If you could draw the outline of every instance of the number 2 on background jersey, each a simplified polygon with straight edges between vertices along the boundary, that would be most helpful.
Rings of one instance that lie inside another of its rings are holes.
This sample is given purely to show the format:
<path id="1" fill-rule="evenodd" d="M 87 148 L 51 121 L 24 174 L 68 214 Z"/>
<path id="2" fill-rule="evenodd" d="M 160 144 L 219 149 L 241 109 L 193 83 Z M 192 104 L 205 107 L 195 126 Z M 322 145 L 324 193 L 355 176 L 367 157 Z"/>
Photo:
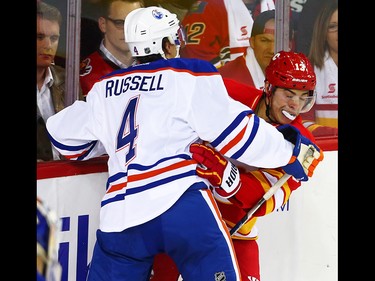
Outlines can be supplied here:
<path id="1" fill-rule="evenodd" d="M 206 26 L 204 23 L 200 22 L 196 22 L 190 25 L 186 25 L 185 29 L 186 31 L 186 43 L 189 44 L 200 44 L 201 38 L 204 34 L 206 27 Z"/>
<path id="2" fill-rule="evenodd" d="M 135 120 L 136 112 L 139 96 L 136 96 L 129 101 L 124 113 L 123 117 L 117 138 L 117 145 L 116 147 L 117 151 L 124 149 L 128 146 L 128 151 L 125 155 L 125 164 L 135 157 L 135 145 L 134 143 L 138 133 L 138 125 L 135 124 Z"/>

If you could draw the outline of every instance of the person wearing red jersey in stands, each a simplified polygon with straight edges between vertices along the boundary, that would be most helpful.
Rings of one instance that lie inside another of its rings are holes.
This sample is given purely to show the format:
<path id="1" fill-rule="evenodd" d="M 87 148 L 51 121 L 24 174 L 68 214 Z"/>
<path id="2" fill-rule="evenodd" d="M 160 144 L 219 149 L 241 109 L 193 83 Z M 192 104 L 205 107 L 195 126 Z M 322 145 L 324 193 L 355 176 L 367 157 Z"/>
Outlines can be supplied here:
<path id="1" fill-rule="evenodd" d="M 85 97 L 95 82 L 104 75 L 109 73 L 115 70 L 128 67 L 134 63 L 134 61 L 127 45 L 124 40 L 124 20 L 128 13 L 136 9 L 144 6 L 143 0 L 105 0 L 100 3 L 102 4 L 101 11 L 102 16 L 98 17 L 98 25 L 103 35 L 103 39 L 98 49 L 80 62 L 80 84 L 84 96 Z"/>

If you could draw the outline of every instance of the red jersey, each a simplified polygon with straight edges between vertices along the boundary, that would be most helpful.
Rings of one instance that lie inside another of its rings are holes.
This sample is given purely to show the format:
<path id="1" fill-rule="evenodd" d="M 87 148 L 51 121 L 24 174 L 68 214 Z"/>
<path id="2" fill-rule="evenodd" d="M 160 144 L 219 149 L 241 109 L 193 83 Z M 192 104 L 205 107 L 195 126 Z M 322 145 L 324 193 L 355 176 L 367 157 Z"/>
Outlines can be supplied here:
<path id="1" fill-rule="evenodd" d="M 95 82 L 96 82 L 103 76 L 115 70 L 119 69 L 121 68 L 105 57 L 101 50 L 97 50 L 89 55 L 88 57 L 81 61 L 80 66 L 80 84 L 84 98 L 91 89 Z"/>
<path id="2" fill-rule="evenodd" d="M 253 20 L 245 5 L 242 0 L 208 0 L 204 1 L 196 1 L 182 20 L 182 24 L 186 33 L 186 46 L 180 50 L 181 57 L 194 58 L 199 58 L 211 62 L 214 66 L 218 68 L 225 64 L 225 63 L 243 53 L 249 45 L 249 41 Z"/>
<path id="3" fill-rule="evenodd" d="M 276 169 L 258 169 L 254 171 L 241 171 L 242 186 L 236 194 L 228 200 L 217 200 L 218 205 L 223 217 L 229 228 L 233 227 L 263 196 L 285 173 L 281 168 Z M 293 191 L 302 184 L 291 177 L 278 191 L 278 192 L 263 204 L 249 221 L 239 229 L 237 233 L 233 235 L 233 239 L 257 239 L 257 229 L 253 227 L 256 221 L 257 217 L 262 216 L 271 212 L 285 204 Z M 262 99 L 263 91 L 247 85 L 243 84 L 231 79 L 224 78 L 224 82 L 228 92 L 232 98 L 250 107 L 255 111 L 258 104 Z M 290 123 L 300 130 L 301 134 L 313 141 L 315 140 L 312 134 L 303 126 L 301 117 L 297 115 L 297 118 Z"/>

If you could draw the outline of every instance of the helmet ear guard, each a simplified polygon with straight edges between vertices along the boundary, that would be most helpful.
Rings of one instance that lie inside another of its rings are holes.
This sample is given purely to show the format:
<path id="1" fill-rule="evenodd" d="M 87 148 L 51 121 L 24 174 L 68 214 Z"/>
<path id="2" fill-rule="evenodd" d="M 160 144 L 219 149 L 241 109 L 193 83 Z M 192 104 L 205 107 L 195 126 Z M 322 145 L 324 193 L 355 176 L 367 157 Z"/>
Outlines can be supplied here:
<path id="1" fill-rule="evenodd" d="M 264 89 L 264 91 L 263 91 L 266 97 L 269 98 L 270 98 L 276 89 L 276 87 L 274 87 L 266 78 L 265 83 L 266 81 L 267 85 Z"/>

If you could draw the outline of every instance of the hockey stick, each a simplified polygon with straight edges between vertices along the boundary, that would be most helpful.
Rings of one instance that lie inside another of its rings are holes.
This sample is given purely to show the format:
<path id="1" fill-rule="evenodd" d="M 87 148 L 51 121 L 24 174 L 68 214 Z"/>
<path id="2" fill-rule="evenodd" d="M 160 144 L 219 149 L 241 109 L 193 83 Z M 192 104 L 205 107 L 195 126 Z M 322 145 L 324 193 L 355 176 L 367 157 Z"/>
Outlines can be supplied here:
<path id="1" fill-rule="evenodd" d="M 287 174 L 285 174 L 263 195 L 263 196 L 254 206 L 254 207 L 250 209 L 246 215 L 230 230 L 230 235 L 232 236 L 244 225 L 259 208 L 263 203 L 273 196 L 278 189 L 289 179 L 291 175 Z"/>

